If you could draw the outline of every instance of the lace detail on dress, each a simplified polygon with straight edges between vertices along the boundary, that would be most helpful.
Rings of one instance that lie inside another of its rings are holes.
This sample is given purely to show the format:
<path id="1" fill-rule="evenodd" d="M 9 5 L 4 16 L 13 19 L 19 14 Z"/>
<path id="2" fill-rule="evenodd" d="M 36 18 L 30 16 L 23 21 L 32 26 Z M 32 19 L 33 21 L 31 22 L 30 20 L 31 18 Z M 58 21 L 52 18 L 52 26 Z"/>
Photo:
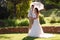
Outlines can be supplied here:
<path id="1" fill-rule="evenodd" d="M 35 17 L 36 19 L 36 14 L 34 13 L 32 13 L 34 19 Z"/>

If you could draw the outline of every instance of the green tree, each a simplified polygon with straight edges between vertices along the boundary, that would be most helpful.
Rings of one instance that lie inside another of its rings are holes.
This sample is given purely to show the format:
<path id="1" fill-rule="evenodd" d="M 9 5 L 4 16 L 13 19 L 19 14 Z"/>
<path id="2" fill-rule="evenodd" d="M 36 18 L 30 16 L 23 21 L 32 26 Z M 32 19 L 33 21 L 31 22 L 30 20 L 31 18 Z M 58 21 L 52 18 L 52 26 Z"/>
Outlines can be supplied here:
<path id="1" fill-rule="evenodd" d="M 7 0 L 13 4 L 13 9 L 14 13 L 13 11 L 15 17 L 18 18 L 23 18 L 27 17 L 27 13 L 30 6 L 30 2 L 33 0 Z"/>
<path id="2" fill-rule="evenodd" d="M 22 0 L 6 0 L 12 2 L 14 6 L 13 5 L 14 11 L 14 15 L 13 15 L 15 18 L 16 14 L 16 4 L 20 3 Z"/>

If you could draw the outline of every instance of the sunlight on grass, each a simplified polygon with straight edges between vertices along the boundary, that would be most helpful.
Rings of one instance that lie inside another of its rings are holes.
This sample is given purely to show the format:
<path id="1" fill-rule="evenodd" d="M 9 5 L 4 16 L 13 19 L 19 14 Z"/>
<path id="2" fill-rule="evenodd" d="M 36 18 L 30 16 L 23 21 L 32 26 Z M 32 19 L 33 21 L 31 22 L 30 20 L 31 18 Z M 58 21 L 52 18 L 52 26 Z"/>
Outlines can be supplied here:
<path id="1" fill-rule="evenodd" d="M 20 33 L 22 34 L 16 33 L 18 34 L 0 34 L 0 40 L 60 40 L 60 34 L 54 34 L 55 36 L 51 38 L 39 38 L 29 37 L 28 38 L 27 33 Z"/>

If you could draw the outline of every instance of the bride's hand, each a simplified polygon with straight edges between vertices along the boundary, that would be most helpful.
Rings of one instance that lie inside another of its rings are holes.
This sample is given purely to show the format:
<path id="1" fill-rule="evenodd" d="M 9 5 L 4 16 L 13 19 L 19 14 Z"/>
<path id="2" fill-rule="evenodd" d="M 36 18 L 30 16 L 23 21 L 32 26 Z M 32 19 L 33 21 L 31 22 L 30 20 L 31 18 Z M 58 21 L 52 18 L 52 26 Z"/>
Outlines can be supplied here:
<path id="1" fill-rule="evenodd" d="M 32 17 L 32 20 L 37 19 L 37 17 L 35 18 Z"/>

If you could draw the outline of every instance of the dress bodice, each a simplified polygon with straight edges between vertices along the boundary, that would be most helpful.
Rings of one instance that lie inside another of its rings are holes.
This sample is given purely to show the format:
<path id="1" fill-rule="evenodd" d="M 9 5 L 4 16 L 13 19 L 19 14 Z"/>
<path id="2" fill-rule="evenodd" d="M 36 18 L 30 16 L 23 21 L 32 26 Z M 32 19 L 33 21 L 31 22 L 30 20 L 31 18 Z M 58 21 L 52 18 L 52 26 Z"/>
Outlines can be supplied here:
<path id="1" fill-rule="evenodd" d="M 32 13 L 33 18 L 36 18 L 36 14 L 34 13 Z"/>

